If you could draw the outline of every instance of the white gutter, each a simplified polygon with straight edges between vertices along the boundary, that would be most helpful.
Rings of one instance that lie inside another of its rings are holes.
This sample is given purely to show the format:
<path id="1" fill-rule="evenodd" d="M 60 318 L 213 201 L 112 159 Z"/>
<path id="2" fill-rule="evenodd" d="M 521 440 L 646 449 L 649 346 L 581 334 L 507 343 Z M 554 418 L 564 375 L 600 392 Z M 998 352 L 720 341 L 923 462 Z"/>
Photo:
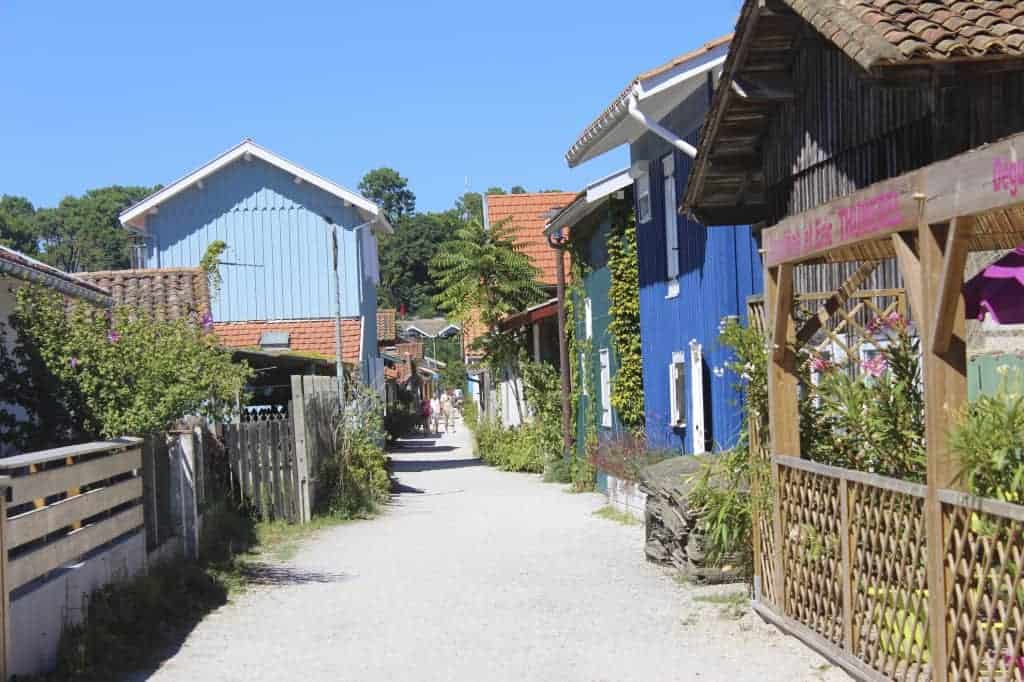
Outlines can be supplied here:
<path id="1" fill-rule="evenodd" d="M 630 116 L 650 131 L 668 142 L 691 158 L 695 159 L 697 155 L 697 149 L 670 130 L 652 120 L 638 108 L 639 92 L 635 87 L 628 100 L 628 112 Z"/>

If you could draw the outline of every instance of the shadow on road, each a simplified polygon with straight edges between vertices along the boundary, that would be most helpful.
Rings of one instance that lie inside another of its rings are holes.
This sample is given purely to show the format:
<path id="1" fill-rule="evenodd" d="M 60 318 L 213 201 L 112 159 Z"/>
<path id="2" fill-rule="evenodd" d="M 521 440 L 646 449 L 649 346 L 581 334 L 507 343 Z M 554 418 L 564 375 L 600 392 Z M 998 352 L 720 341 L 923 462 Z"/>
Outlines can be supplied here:
<path id="1" fill-rule="evenodd" d="M 393 472 L 398 473 L 407 473 L 475 467 L 484 465 L 480 459 L 448 459 L 444 460 L 414 460 L 392 461 L 391 467 Z"/>
<path id="2" fill-rule="evenodd" d="M 287 566 L 259 564 L 247 565 L 242 572 L 247 582 L 257 585 L 268 586 L 280 586 L 314 584 L 325 584 L 341 582 L 351 577 L 343 573 L 336 573 L 306 570 Z"/>

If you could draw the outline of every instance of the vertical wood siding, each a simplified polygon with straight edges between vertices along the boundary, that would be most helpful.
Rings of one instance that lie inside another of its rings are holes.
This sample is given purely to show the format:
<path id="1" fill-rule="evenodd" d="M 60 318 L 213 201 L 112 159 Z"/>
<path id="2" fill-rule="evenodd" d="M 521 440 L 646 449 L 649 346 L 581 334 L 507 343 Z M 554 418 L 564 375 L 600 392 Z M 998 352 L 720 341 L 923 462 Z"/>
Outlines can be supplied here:
<path id="1" fill-rule="evenodd" d="M 649 163 L 652 198 L 652 221 L 638 225 L 641 337 L 647 438 L 652 447 L 675 449 L 689 454 L 694 451 L 690 428 L 677 429 L 669 427 L 669 390 L 668 369 L 673 352 L 685 351 L 687 368 L 684 372 L 687 424 L 693 424 L 689 342 L 694 339 L 702 345 L 705 416 L 705 429 L 710 446 L 715 449 L 730 447 L 735 444 L 741 427 L 740 396 L 732 389 L 738 378 L 729 374 L 716 378 L 713 368 L 722 367 L 731 355 L 718 341 L 719 323 L 724 316 L 735 315 L 745 320 L 746 298 L 762 290 L 761 263 L 756 243 L 748 226 L 708 228 L 679 215 L 680 295 L 666 300 L 665 210 L 663 201 L 662 164 L 659 160 Z M 692 161 L 689 157 L 674 152 L 677 196 L 683 196 Z M 696 143 L 695 133 L 688 138 Z"/>
<path id="2" fill-rule="evenodd" d="M 334 300 L 330 227 L 323 216 L 329 216 L 339 227 L 339 257 L 342 276 L 342 313 L 348 317 L 367 312 L 373 288 L 362 281 L 362 254 L 367 244 L 351 229 L 362 222 L 354 208 L 345 208 L 342 201 L 306 183 L 296 185 L 292 176 L 260 160 L 238 161 L 205 179 L 203 188 L 192 187 L 161 205 L 158 213 L 147 217 L 147 267 L 196 267 L 211 242 L 220 238 L 228 244 L 221 269 L 223 285 L 219 296 L 213 301 L 213 317 L 218 321 L 241 321 L 320 318 L 333 316 Z"/>

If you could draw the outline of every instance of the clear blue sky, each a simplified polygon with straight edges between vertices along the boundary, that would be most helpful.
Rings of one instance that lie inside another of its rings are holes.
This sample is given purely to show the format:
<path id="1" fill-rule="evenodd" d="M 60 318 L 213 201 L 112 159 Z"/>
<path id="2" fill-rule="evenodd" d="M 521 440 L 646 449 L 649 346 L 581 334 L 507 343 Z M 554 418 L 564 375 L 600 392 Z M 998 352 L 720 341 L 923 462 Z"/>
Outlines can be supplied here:
<path id="1" fill-rule="evenodd" d="M 110 184 L 165 184 L 247 137 L 309 169 L 354 189 L 365 171 L 387 164 L 408 177 L 420 210 L 448 209 L 469 180 L 471 190 L 521 184 L 532 190 L 555 187 L 570 190 L 627 164 L 623 149 L 569 171 L 562 156 L 584 126 L 597 116 L 635 75 L 731 30 L 741 0 L 659 0 L 636 4 L 570 0 L 509 2 L 340 1 L 234 2 L 219 0 L 163 2 L 45 2 L 9 0 L 0 3 L 0 192 L 26 196 L 38 205 L 54 205 L 63 196 Z"/>

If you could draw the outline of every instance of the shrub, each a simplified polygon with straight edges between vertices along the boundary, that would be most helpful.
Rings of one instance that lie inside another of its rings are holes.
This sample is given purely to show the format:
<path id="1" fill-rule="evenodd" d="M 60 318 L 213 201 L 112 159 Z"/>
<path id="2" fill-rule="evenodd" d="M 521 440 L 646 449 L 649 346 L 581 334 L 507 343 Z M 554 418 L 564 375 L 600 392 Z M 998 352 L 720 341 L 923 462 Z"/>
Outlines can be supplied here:
<path id="1" fill-rule="evenodd" d="M 980 496 L 990 497 L 1020 504 L 1024 498 L 1024 410 L 1024 397 L 1021 392 L 1022 380 L 1020 374 L 1002 367 L 997 370 L 1004 376 L 995 395 L 984 395 L 963 409 L 950 435 L 949 445 L 960 465 L 960 479 L 969 491 Z"/>
<path id="2" fill-rule="evenodd" d="M 360 518 L 374 513 L 389 499 L 390 481 L 387 468 L 387 459 L 383 449 L 384 437 L 381 405 L 378 397 L 365 386 L 349 384 L 353 394 L 344 412 L 336 417 L 334 428 L 334 454 L 319 463 L 318 479 L 320 511 L 347 518 Z"/>
<path id="3" fill-rule="evenodd" d="M 82 439 L 144 434 L 164 430 L 175 420 L 190 413 L 220 419 L 235 409 L 235 401 L 250 373 L 247 365 L 233 363 L 229 352 L 217 346 L 215 337 L 208 333 L 209 319 L 159 321 L 126 307 L 107 312 L 81 303 L 67 304 L 60 294 L 34 285 L 19 290 L 11 325 L 17 337 L 10 352 L 6 342 L 0 342 L 0 378 L 31 418 L 19 423 L 4 409 L 0 437 L 22 450 Z"/>
<path id="4" fill-rule="evenodd" d="M 612 475 L 622 480 L 639 482 L 642 470 L 646 467 L 661 461 L 676 454 L 669 451 L 649 449 L 645 438 L 640 434 L 625 433 L 612 439 L 598 442 L 589 454 L 590 464 L 596 469 Z"/>

